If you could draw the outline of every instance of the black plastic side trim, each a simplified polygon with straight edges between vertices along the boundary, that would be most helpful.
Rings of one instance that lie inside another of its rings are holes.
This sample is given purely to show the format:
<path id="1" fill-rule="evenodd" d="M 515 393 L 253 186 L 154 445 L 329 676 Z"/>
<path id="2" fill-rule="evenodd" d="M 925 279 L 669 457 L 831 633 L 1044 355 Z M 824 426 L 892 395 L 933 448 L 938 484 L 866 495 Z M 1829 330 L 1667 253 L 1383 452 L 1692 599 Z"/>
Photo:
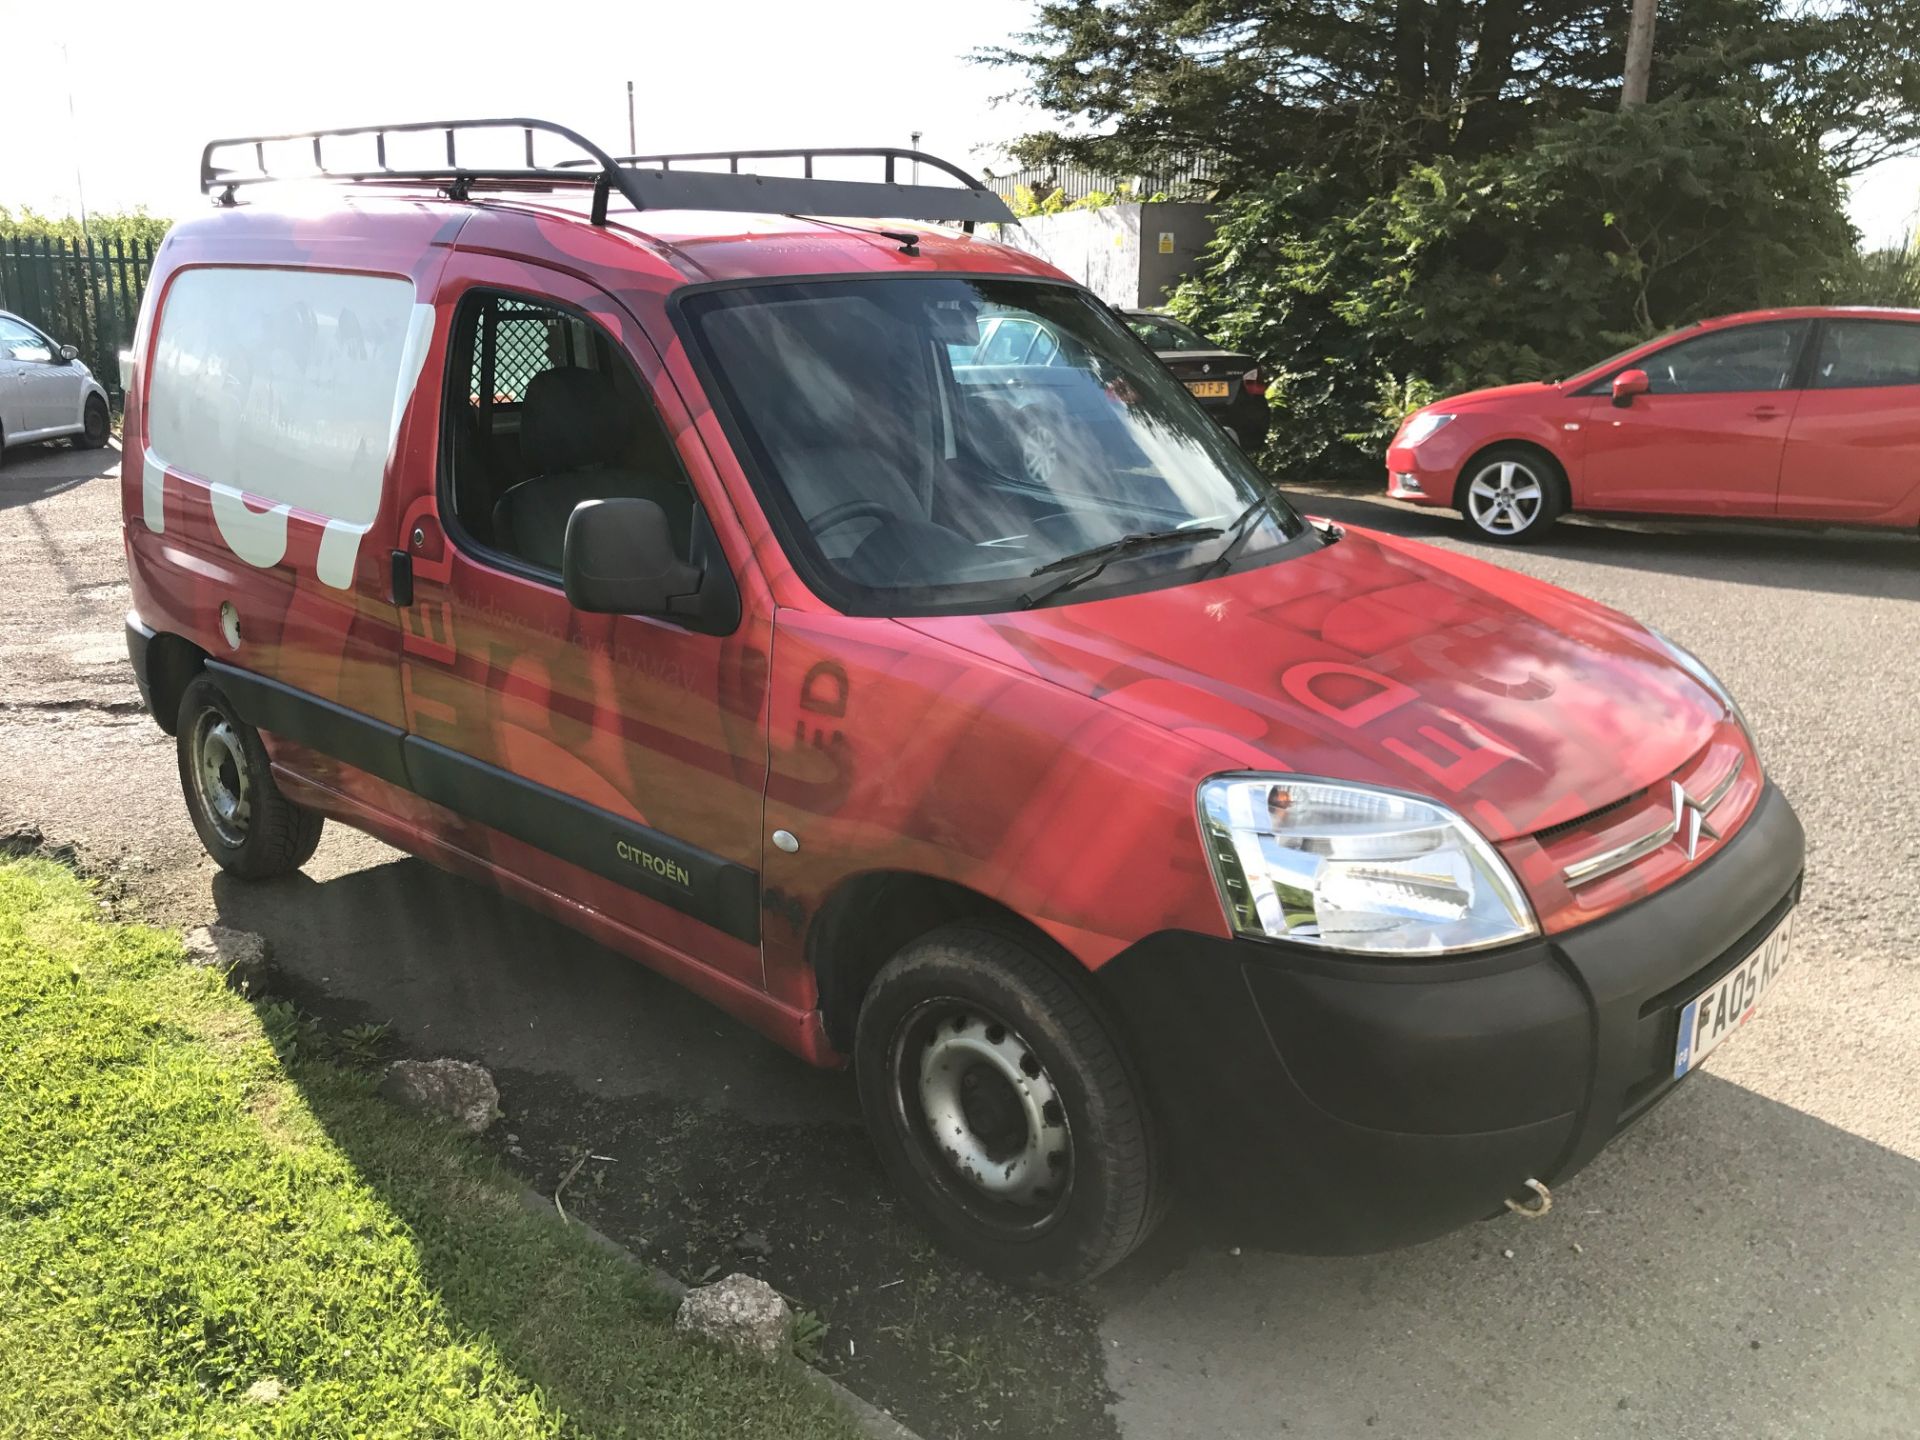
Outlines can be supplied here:
<path id="1" fill-rule="evenodd" d="M 249 724 L 334 757 L 394 785 L 408 785 L 401 743 L 405 733 L 400 728 L 288 685 L 209 658 L 205 668 L 215 676 L 240 717 Z"/>
<path id="2" fill-rule="evenodd" d="M 343 761 L 444 807 L 632 889 L 751 944 L 759 942 L 759 873 L 492 765 L 311 694 L 224 663 L 206 662 L 242 719 L 255 726 Z"/>
<path id="3" fill-rule="evenodd" d="M 759 878 L 755 871 L 421 737 L 408 735 L 403 744 L 411 788 L 424 798 L 664 903 L 745 942 L 759 940 Z"/>
<path id="4" fill-rule="evenodd" d="M 143 706 L 149 713 L 153 713 L 150 678 L 148 672 L 148 653 L 157 632 L 145 625 L 136 612 L 129 610 L 125 617 L 125 637 L 129 658 Z"/>

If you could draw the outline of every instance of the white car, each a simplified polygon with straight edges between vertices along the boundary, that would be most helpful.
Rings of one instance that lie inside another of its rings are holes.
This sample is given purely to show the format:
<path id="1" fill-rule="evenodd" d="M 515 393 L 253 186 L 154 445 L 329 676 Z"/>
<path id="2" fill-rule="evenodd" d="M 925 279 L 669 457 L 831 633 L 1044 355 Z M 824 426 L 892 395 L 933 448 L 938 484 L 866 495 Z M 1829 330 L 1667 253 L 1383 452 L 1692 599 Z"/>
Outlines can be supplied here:
<path id="1" fill-rule="evenodd" d="M 68 436 L 85 449 L 105 446 L 110 434 L 110 413 L 107 393 L 70 345 L 57 345 L 38 328 L 10 312 L 0 311 L 0 458 L 7 447 Z"/>

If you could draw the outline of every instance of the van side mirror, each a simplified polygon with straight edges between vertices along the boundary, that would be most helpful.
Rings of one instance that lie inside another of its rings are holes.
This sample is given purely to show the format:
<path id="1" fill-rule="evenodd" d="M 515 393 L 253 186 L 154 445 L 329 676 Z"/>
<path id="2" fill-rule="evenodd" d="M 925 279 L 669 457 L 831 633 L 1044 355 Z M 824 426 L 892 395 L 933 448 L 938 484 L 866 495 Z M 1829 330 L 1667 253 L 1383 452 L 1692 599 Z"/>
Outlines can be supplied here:
<path id="1" fill-rule="evenodd" d="M 1612 383 L 1612 404 L 1620 408 L 1630 407 L 1634 396 L 1648 393 L 1650 389 L 1649 377 L 1643 369 L 1634 368 L 1623 371 L 1615 377 Z"/>
<path id="2" fill-rule="evenodd" d="M 78 349 L 70 344 L 59 346 L 57 354 L 59 363 L 66 364 L 72 363 L 78 356 Z"/>
<path id="3" fill-rule="evenodd" d="M 567 601 L 579 610 L 598 613 L 680 615 L 697 613 L 702 570 L 676 554 L 667 517 L 656 502 L 632 497 L 582 501 L 570 514 L 563 543 L 562 578 Z"/>

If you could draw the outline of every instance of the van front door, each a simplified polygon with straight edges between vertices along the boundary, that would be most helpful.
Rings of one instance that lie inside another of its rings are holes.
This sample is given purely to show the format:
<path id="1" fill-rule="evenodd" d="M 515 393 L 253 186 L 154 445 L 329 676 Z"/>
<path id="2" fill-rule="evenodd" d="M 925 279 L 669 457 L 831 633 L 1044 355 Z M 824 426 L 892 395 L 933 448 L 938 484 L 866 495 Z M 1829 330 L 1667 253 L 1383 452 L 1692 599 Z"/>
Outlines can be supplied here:
<path id="1" fill-rule="evenodd" d="M 759 933 L 762 804 L 766 769 L 766 674 L 773 611 L 749 565 L 730 565 L 707 517 L 724 498 L 684 407 L 634 319 L 610 297 L 570 274 L 456 251 L 443 280 L 440 313 L 446 363 L 441 371 L 443 429 L 439 483 L 403 516 L 399 543 L 412 557 L 413 597 L 402 613 L 408 776 L 448 843 L 617 927 L 664 970 L 724 1004 L 733 990 L 763 988 Z M 684 554 L 737 578 L 741 618 L 706 624 L 707 633 L 654 617 L 581 613 L 568 604 L 559 575 L 567 517 L 581 501 L 618 496 L 654 499 L 666 512 Z"/>

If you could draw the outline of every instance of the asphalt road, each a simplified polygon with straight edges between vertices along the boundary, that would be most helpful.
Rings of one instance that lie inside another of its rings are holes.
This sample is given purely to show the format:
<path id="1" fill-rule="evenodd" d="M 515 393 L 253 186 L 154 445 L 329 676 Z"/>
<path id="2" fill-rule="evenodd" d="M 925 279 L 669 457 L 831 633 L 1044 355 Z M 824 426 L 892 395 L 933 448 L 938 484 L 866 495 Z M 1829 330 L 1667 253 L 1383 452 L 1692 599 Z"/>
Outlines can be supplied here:
<path id="1" fill-rule="evenodd" d="M 1412 1250 L 1367 1259 L 1299 1260 L 1176 1228 L 1085 1297 L 1031 1300 L 980 1282 L 926 1250 L 891 1209 L 862 1143 L 847 1078 L 813 1073 L 675 988 L 539 919 L 335 825 L 305 876 L 255 887 L 226 881 L 202 855 L 181 810 L 171 745 L 139 710 L 120 645 L 124 590 L 114 454 L 47 449 L 0 468 L 0 559 L 7 623 L 0 633 L 0 831 L 27 821 L 74 848 L 122 907 L 173 924 L 220 917 L 270 936 L 291 995 L 329 1022 L 389 1021 L 403 1050 L 479 1058 L 502 1078 L 506 1154 L 548 1189 L 582 1152 L 612 1156 L 583 1168 L 568 1195 L 607 1229 L 687 1275 L 738 1265 L 765 1273 L 832 1325 L 823 1350 L 852 1386 L 892 1407 L 924 1434 L 1390 1437 L 1908 1437 L 1920 1433 L 1920 729 L 1920 542 L 1912 538 L 1567 523 L 1536 548 L 1498 551 L 1464 541 L 1454 521 L 1361 498 L 1313 495 L 1309 510 L 1494 557 L 1637 615 L 1696 650 L 1742 699 L 1772 774 L 1798 807 L 1811 839 L 1810 870 L 1792 967 L 1754 1021 L 1676 1095 L 1557 1195 L 1546 1220 L 1492 1222 Z"/>

